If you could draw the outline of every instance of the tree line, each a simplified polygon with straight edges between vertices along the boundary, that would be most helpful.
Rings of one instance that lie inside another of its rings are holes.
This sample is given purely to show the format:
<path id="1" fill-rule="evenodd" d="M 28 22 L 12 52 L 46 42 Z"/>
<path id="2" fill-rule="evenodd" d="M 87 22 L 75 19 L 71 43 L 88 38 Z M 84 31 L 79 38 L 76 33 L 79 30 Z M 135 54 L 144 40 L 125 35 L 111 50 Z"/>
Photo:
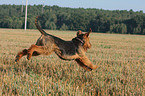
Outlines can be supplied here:
<path id="1" fill-rule="evenodd" d="M 140 11 L 134 12 L 132 9 L 128 11 L 126 10 L 107 10 L 91 8 L 83 9 L 85 8 L 71 8 L 55 6 L 46 6 L 43 8 L 43 6 L 41 5 L 28 5 L 28 11 L 27 28 L 30 29 L 35 29 L 35 17 L 37 16 L 41 16 L 41 18 L 39 20 L 41 25 L 43 29 L 60 30 L 78 30 L 87 31 L 90 27 L 95 32 L 111 33 L 130 34 L 141 34 L 145 35 L 145 13 L 142 12 L 144 11 Z M 22 29 L 24 28 L 25 10 L 24 11 L 20 8 L 22 8 L 22 5 L 0 5 L 0 28 L 7 28 Z M 42 12 L 42 7 L 43 9 L 43 11 Z"/>

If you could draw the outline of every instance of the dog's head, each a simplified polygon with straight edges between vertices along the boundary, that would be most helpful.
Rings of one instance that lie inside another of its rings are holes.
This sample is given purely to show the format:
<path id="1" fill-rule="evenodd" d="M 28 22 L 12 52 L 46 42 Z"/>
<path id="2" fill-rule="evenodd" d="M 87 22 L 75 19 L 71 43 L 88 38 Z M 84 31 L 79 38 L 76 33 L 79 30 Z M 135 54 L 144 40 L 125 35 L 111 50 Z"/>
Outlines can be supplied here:
<path id="1" fill-rule="evenodd" d="M 87 50 L 87 49 L 91 48 L 91 44 L 89 40 L 89 34 L 92 32 L 91 27 L 89 31 L 90 32 L 84 33 L 83 32 L 79 30 L 77 33 L 77 35 L 76 39 L 77 39 L 81 42 L 83 47 L 86 52 Z"/>

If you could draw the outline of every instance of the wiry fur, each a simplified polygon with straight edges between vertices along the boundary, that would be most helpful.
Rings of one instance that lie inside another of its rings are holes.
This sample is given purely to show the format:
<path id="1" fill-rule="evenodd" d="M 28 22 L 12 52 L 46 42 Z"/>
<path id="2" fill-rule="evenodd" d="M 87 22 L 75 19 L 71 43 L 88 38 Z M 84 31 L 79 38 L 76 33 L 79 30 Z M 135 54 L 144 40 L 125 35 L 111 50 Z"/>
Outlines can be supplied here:
<path id="1" fill-rule="evenodd" d="M 28 49 L 25 49 L 18 53 L 15 61 L 18 62 L 23 56 L 27 55 L 27 59 L 30 60 L 32 56 L 37 56 L 42 54 L 45 55 L 49 55 L 53 52 L 54 52 L 58 55 L 57 56 L 64 60 L 75 60 L 80 66 L 89 71 L 89 70 L 96 69 L 97 67 L 97 66 L 92 64 L 90 60 L 86 57 L 85 53 L 91 46 L 90 42 L 89 41 L 89 35 L 92 31 L 91 29 L 86 33 L 81 33 L 83 32 L 79 30 L 77 33 L 77 36 L 70 41 L 66 41 L 59 38 L 50 34 L 46 33 L 38 24 L 38 17 L 36 17 L 35 24 L 37 28 L 41 33 L 42 34 L 38 40 L 37 40 L 36 44 L 31 45 Z"/>

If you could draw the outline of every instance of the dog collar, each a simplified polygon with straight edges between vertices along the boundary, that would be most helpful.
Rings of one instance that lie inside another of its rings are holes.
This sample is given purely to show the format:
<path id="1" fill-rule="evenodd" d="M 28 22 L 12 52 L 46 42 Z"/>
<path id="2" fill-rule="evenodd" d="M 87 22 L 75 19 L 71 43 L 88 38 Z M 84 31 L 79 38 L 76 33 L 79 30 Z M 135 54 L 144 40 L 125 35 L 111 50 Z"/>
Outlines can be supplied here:
<path id="1" fill-rule="evenodd" d="M 78 39 L 83 45 L 84 41 L 77 37 L 76 36 L 77 41 Z"/>

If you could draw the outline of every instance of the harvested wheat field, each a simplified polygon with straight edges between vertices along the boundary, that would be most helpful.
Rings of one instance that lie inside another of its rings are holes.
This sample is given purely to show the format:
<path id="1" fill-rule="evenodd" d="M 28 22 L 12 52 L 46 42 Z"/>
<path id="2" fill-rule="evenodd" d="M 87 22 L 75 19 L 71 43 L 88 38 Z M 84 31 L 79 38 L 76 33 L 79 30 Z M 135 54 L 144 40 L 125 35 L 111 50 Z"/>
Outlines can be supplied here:
<path id="1" fill-rule="evenodd" d="M 38 96 L 36 95 L 48 96 L 46 95 L 53 96 L 112 96 L 144 96 L 145 94 L 145 36 L 133 35 L 106 34 L 94 33 L 90 33 L 90 42 L 92 43 L 92 47 L 86 54 L 89 59 L 94 63 L 92 64 L 98 64 L 99 68 L 90 72 L 85 72 L 83 68 L 82 68 L 74 61 L 64 61 L 60 59 L 54 54 L 47 56 L 42 56 L 33 57 L 30 61 L 26 60 L 26 56 L 22 58 L 19 63 L 15 63 L 15 57 L 20 50 L 27 48 L 32 44 L 34 44 L 41 34 L 36 30 L 28 30 L 26 31 L 18 29 L 0 29 L 0 95 L 22 95 L 26 96 L 27 95 L 31 96 L 33 95 Z M 76 31 L 52 31 L 46 30 L 46 32 L 67 40 L 71 40 L 76 35 Z"/>

